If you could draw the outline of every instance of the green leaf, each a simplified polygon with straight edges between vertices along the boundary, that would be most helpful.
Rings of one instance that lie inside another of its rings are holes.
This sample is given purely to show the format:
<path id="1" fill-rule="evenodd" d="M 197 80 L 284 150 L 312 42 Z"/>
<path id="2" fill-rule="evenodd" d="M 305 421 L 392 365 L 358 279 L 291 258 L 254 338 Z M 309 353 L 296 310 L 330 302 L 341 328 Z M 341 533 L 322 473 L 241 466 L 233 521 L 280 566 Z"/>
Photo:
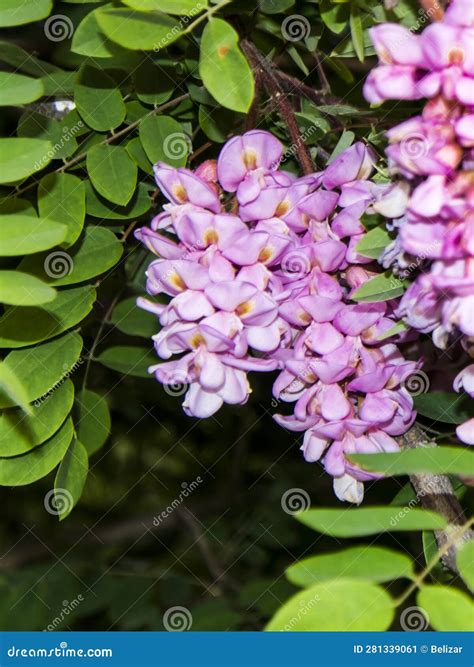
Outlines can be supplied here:
<path id="1" fill-rule="evenodd" d="M 126 144 L 125 148 L 127 152 L 131 158 L 139 168 L 147 174 L 152 175 L 153 171 L 152 165 L 144 150 L 139 138 L 135 137 Z"/>
<path id="2" fill-rule="evenodd" d="M 0 486 L 21 486 L 33 483 L 45 476 L 54 468 L 55 468 L 64 456 L 73 436 L 73 429 L 72 420 L 68 419 L 58 432 L 44 444 L 39 446 L 27 453 L 20 456 L 0 459 Z"/>
<path id="3" fill-rule="evenodd" d="M 138 99 L 147 104 L 160 105 L 168 101 L 171 97 L 176 84 L 176 68 L 170 65 L 162 64 L 158 66 L 146 59 L 137 67 L 133 73 L 133 79 Z"/>
<path id="4" fill-rule="evenodd" d="M 468 632 L 472 631 L 472 626 L 474 615 L 474 605 L 467 595 L 458 590 L 451 587 L 436 585 L 425 585 L 419 592 L 417 596 L 417 604 L 422 610 L 429 621 L 430 626 L 437 631 L 464 631 Z"/>
<path id="5" fill-rule="evenodd" d="M 223 19 L 211 18 L 205 27 L 202 35 L 200 52 L 199 71 L 204 84 L 213 97 L 223 106 L 232 110 L 246 113 L 250 109 L 254 96 L 254 83 L 252 71 L 238 44 L 239 40 L 237 32 Z"/>
<path id="6" fill-rule="evenodd" d="M 394 453 L 359 454 L 350 455 L 349 459 L 359 465 L 362 469 L 385 474 L 389 476 L 419 474 L 450 474 L 474 476 L 474 453 L 466 448 L 458 447 L 422 447 L 414 449 L 408 449 Z"/>
<path id="7" fill-rule="evenodd" d="M 326 26 L 334 33 L 339 34 L 344 31 L 350 19 L 350 13 L 347 4 L 334 4 L 329 0 L 321 0 L 321 17 Z"/>
<path id="8" fill-rule="evenodd" d="M 56 297 L 56 290 L 49 286 L 44 282 L 36 277 L 16 270 L 17 271 L 0 271 L 0 301 L 6 304 L 27 306 L 32 305 L 38 305 L 50 302 Z"/>
<path id="9" fill-rule="evenodd" d="M 100 29 L 97 19 L 97 9 L 86 15 L 74 31 L 71 47 L 71 51 L 75 53 L 93 58 L 108 58 L 122 52 L 119 46 L 110 41 Z M 106 7 L 113 7 L 111 3 Z"/>
<path id="10" fill-rule="evenodd" d="M 63 224 L 47 219 L 37 218 L 27 214 L 7 214 L 5 215 L 0 215 L 0 254 L 3 256 L 15 256 L 27 254 L 31 254 L 54 247 L 65 239 L 67 232 L 67 227 Z"/>
<path id="11" fill-rule="evenodd" d="M 0 7 L 0 27 L 4 27 L 15 26 L 40 20 L 48 16 L 52 9 L 53 5 L 53 0 L 2 0 Z"/>
<path id="12" fill-rule="evenodd" d="M 199 116 L 198 114 L 199 125 L 208 138 L 217 143 L 224 143 L 229 136 L 237 118 L 235 112 L 219 107 L 211 107 L 201 104 L 199 107 Z"/>
<path id="13" fill-rule="evenodd" d="M 351 3 L 350 20 L 351 37 L 355 52 L 360 62 L 364 62 L 365 58 L 364 32 L 363 25 L 359 9 L 355 3 Z"/>
<path id="14" fill-rule="evenodd" d="M 74 387 L 72 381 L 68 380 L 52 390 L 52 394 L 32 405 L 32 413 L 28 416 L 21 410 L 16 408 L 5 409 L 0 417 L 0 456 L 5 457 L 20 455 L 41 444 L 55 433 L 65 420 L 72 407 L 74 396 Z"/>
<path id="15" fill-rule="evenodd" d="M 80 132 L 80 128 L 79 124 L 69 126 L 64 118 L 62 122 L 38 112 L 27 110 L 21 117 L 18 123 L 17 133 L 19 137 L 41 140 L 50 142 L 51 146 L 48 156 L 52 159 L 66 158 L 72 155 L 77 148 L 77 142 L 74 136 Z M 82 121 L 78 121 L 82 126 L 86 127 Z"/>
<path id="16" fill-rule="evenodd" d="M 390 271 L 388 271 L 367 281 L 353 293 L 351 297 L 354 301 L 363 302 L 379 302 L 389 300 L 397 297 L 403 294 L 406 284 L 407 283 L 396 278 Z"/>
<path id="17" fill-rule="evenodd" d="M 90 128 L 100 131 L 110 131 L 121 125 L 126 115 L 126 108 L 121 93 L 114 80 L 103 71 L 86 64 L 80 70 L 76 81 L 74 98 L 80 115 Z"/>
<path id="18" fill-rule="evenodd" d="M 111 319 L 111 323 L 115 325 L 119 330 L 129 335 L 140 336 L 147 338 L 151 338 L 158 330 L 159 324 L 156 316 L 149 312 L 137 306 L 135 297 L 131 297 L 122 301 L 114 308 Z"/>
<path id="19" fill-rule="evenodd" d="M 367 232 L 358 243 L 355 250 L 360 254 L 377 260 L 381 254 L 392 241 L 391 237 L 385 229 L 381 227 L 377 227 Z"/>
<path id="20" fill-rule="evenodd" d="M 87 476 L 89 467 L 87 451 L 78 439 L 74 438 L 69 446 L 56 474 L 54 488 L 54 506 L 60 520 L 65 519 L 70 513 L 80 498 Z"/>
<path id="21" fill-rule="evenodd" d="M 39 98 L 45 93 L 41 81 L 19 74 L 8 72 L 0 72 L 0 106 L 16 106 L 30 103 Z"/>
<path id="22" fill-rule="evenodd" d="M 43 60 L 37 58 L 13 42 L 9 41 L 0 40 L 0 62 L 8 64 L 16 71 L 20 71 L 35 77 L 42 77 L 45 73 L 60 72 L 61 70 L 56 66 Z"/>
<path id="23" fill-rule="evenodd" d="M 133 50 L 152 50 L 157 52 L 175 41 L 181 34 L 183 29 L 181 23 L 159 11 L 151 13 L 133 11 L 133 10 L 117 8 L 118 9 L 100 9 L 97 13 L 97 20 L 102 31 L 113 41 L 126 48 Z"/>
<path id="24" fill-rule="evenodd" d="M 341 135 L 337 143 L 330 156 L 328 163 L 329 164 L 343 151 L 351 146 L 355 138 L 355 133 L 346 129 Z"/>
<path id="25" fill-rule="evenodd" d="M 381 341 L 386 339 L 397 334 L 406 332 L 410 328 L 404 321 L 400 321 L 391 327 L 382 334 L 379 335 L 376 340 Z"/>
<path id="26" fill-rule="evenodd" d="M 265 628 L 266 631 L 349 631 L 354 632 L 387 630 L 391 624 L 394 614 L 394 607 L 392 599 L 382 588 L 370 582 L 341 578 L 320 583 L 298 593 L 288 600 L 277 612 Z"/>
<path id="27" fill-rule="evenodd" d="M 296 518 L 306 526 L 323 533 L 338 537 L 351 537 L 375 534 L 383 532 L 421 530 L 435 530 L 444 528 L 447 520 L 439 514 L 430 511 L 414 508 L 406 512 L 395 507 L 381 507 L 354 508 L 349 511 L 345 509 L 311 509 L 297 514 Z"/>
<path id="28" fill-rule="evenodd" d="M 335 56 L 339 58 L 354 58 L 357 54 L 352 36 L 343 40 L 335 47 L 331 53 L 331 56 Z M 363 39 L 360 41 L 359 48 L 362 43 L 365 56 L 371 56 L 376 54 L 376 51 L 372 43 L 369 32 L 366 29 L 363 34 Z"/>
<path id="29" fill-rule="evenodd" d="M 414 406 L 418 413 L 434 420 L 452 424 L 461 424 L 474 416 L 474 405 L 472 400 L 465 394 L 460 394 L 436 391 L 418 395 L 414 397 Z"/>
<path id="30" fill-rule="evenodd" d="M 41 277 L 48 283 L 57 287 L 83 282 L 104 273 L 118 262 L 123 253 L 123 246 L 113 232 L 105 228 L 92 226 L 87 226 L 80 240 L 65 252 L 54 252 L 50 254 L 37 254 L 22 261 L 19 268 L 24 271 Z"/>
<path id="31" fill-rule="evenodd" d="M 470 540 L 470 541 L 461 546 L 457 554 L 456 560 L 459 571 L 463 580 L 472 592 L 474 592 L 474 540 Z"/>
<path id="32" fill-rule="evenodd" d="M 67 226 L 67 234 L 63 244 L 67 246 L 73 244 L 79 236 L 83 227 L 85 216 L 85 189 L 83 181 L 76 176 L 64 173 L 52 173 L 42 177 L 38 190 L 38 207 L 40 216 L 60 221 Z"/>
<path id="33" fill-rule="evenodd" d="M 190 146 L 190 139 L 183 131 L 182 125 L 172 118 L 168 116 L 156 116 L 152 115 L 145 118 L 141 123 L 139 129 L 139 136 L 145 152 L 152 163 L 162 161 L 175 167 L 184 166 L 186 163 Z"/>
<path id="34" fill-rule="evenodd" d="M 348 577 L 354 579 L 360 579 L 379 583 L 400 578 L 412 578 L 414 574 L 413 562 L 408 556 L 383 547 L 371 546 L 361 546 L 346 549 L 333 553 L 324 554 L 310 557 L 295 563 L 286 570 L 286 576 L 293 584 L 303 587 L 309 586 L 316 582 L 341 577 Z"/>
<path id="35" fill-rule="evenodd" d="M 95 289 L 90 286 L 86 286 L 59 291 L 54 301 L 41 307 L 10 307 L 0 319 L 0 347 L 18 348 L 37 343 L 57 335 L 81 321 L 91 310 L 96 297 Z"/>
<path id="36" fill-rule="evenodd" d="M 207 8 L 208 4 L 207 0 L 123 0 L 124 4 L 136 10 L 147 11 L 160 11 L 169 14 L 188 16 L 193 16 L 197 15 Z"/>
<path id="37" fill-rule="evenodd" d="M 100 195 L 112 202 L 123 206 L 127 205 L 134 193 L 137 180 L 137 167 L 122 146 L 98 145 L 88 150 L 86 163 L 89 176 L 93 185 Z"/>
<path id="38" fill-rule="evenodd" d="M 3 362 L 17 377 L 26 389 L 28 403 L 43 396 L 53 388 L 75 367 L 78 362 L 82 348 L 82 339 L 76 332 L 70 332 L 54 340 L 32 348 L 12 351 L 6 357 Z M 10 398 L 5 392 L 0 389 L 0 408 L 8 408 L 19 404 Z"/>
<path id="39" fill-rule="evenodd" d="M 50 142 L 42 139 L 12 137 L 14 138 L 0 138 L 0 183 L 12 183 L 24 179 L 48 165 L 53 156 L 53 147 Z"/>
<path id="40" fill-rule="evenodd" d="M 23 415 L 31 413 L 31 409 L 28 403 L 28 393 L 25 385 L 8 364 L 3 361 L 0 361 L 0 391 L 10 399 L 12 403 L 21 407 Z"/>
<path id="41" fill-rule="evenodd" d="M 86 210 L 88 215 L 102 219 L 111 219 L 124 220 L 138 218 L 149 211 L 152 205 L 152 201 L 148 193 L 149 186 L 145 183 L 140 183 L 128 205 L 124 207 L 112 204 L 97 194 L 90 183 L 86 180 Z"/>
<path id="42" fill-rule="evenodd" d="M 103 365 L 124 374 L 133 376 L 150 378 L 151 376 L 148 372 L 147 368 L 157 363 L 157 359 L 153 351 L 148 348 L 129 346 L 117 346 L 108 348 L 97 357 L 97 361 Z"/>
<path id="43" fill-rule="evenodd" d="M 94 392 L 89 390 L 82 390 L 76 398 L 76 409 L 77 415 L 75 423 L 76 425 L 77 436 L 86 449 L 89 456 L 91 456 L 103 446 L 109 436 L 111 425 L 110 413 L 105 398 Z"/>

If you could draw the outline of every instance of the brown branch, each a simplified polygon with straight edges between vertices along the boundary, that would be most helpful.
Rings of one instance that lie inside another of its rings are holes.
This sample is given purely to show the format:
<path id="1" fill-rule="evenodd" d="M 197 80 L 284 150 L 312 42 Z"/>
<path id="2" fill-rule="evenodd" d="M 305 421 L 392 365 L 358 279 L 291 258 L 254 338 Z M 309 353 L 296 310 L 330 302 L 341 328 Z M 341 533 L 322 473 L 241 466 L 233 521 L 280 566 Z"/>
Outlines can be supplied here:
<path id="1" fill-rule="evenodd" d="M 252 43 L 246 39 L 241 40 L 241 46 L 245 54 L 249 60 L 254 70 L 261 76 L 263 85 L 276 104 L 281 115 L 285 122 L 300 165 L 305 174 L 313 173 L 315 169 L 308 150 L 301 135 L 293 110 L 275 74 L 271 65 Z"/>
<path id="2" fill-rule="evenodd" d="M 445 529 L 435 531 L 436 540 L 439 548 L 443 548 L 451 538 L 454 529 L 465 524 L 466 520 L 463 509 L 454 492 L 451 482 L 446 475 L 418 474 L 410 476 L 410 481 L 423 508 L 439 513 L 449 522 Z M 427 438 L 426 434 L 420 426 L 414 425 L 406 434 L 398 438 L 400 445 L 405 448 L 436 447 L 435 443 Z M 461 539 L 448 549 L 442 558 L 443 564 L 453 572 L 458 573 L 456 558 L 457 552 L 461 544 L 474 538 L 474 531 L 468 530 L 463 535 Z"/>

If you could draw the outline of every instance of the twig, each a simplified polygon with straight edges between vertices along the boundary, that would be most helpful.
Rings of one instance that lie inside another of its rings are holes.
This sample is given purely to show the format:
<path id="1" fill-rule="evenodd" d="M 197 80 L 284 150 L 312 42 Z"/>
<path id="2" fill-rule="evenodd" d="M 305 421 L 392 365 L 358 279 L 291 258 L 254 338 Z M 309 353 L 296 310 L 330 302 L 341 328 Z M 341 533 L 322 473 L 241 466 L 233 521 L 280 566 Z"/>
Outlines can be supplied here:
<path id="1" fill-rule="evenodd" d="M 263 84 L 267 91 L 275 102 L 287 126 L 290 137 L 295 149 L 298 160 L 302 169 L 305 174 L 309 174 L 315 171 L 310 155 L 299 130 L 293 110 L 274 72 L 272 67 L 265 58 L 251 42 L 246 39 L 241 39 L 241 46 L 255 71 L 261 76 Z"/>
<path id="2" fill-rule="evenodd" d="M 441 559 L 444 565 L 452 571 L 458 573 L 456 558 L 457 552 L 462 543 L 474 538 L 474 532 L 470 529 L 465 531 L 453 541 L 453 534 L 456 535 L 459 527 L 465 525 L 466 519 L 464 512 L 455 494 L 450 479 L 445 475 L 418 474 L 410 476 L 410 481 L 418 497 L 421 501 L 423 508 L 437 512 L 446 518 L 448 524 L 445 529 L 434 531 L 438 547 L 442 549 L 449 544 L 449 548 L 444 552 Z M 427 447 L 437 447 L 436 443 L 431 440 L 427 440 L 426 434 L 420 426 L 415 425 L 405 434 L 397 439 L 402 447 L 410 448 Z"/>

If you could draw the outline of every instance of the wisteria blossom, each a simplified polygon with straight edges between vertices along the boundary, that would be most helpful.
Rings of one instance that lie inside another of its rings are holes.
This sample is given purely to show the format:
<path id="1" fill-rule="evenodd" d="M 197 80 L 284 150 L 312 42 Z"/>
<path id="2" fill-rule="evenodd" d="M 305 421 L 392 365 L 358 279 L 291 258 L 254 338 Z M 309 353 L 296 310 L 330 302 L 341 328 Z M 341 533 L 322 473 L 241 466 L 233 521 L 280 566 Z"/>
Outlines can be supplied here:
<path id="1" fill-rule="evenodd" d="M 222 149 L 217 162 L 207 161 L 195 171 L 156 164 L 156 181 L 169 202 L 151 224 L 135 234 L 158 257 L 147 270 L 147 289 L 151 296 L 167 296 L 166 302 L 140 298 L 140 305 L 157 315 L 161 328 L 154 338 L 156 353 L 162 361 L 149 369 L 162 384 L 189 384 L 182 406 L 187 415 L 203 418 L 213 415 L 224 404 L 245 404 L 251 391 L 247 373 L 279 371 L 273 387 L 274 398 L 283 408 L 274 418 L 287 430 L 304 433 L 302 449 L 307 462 L 321 461 L 333 478 L 337 497 L 359 503 L 363 496 L 363 482 L 378 476 L 362 471 L 346 457 L 351 454 L 398 450 L 395 437 L 405 432 L 414 421 L 413 400 L 403 383 L 418 365 L 405 359 L 391 338 L 380 339 L 394 324 L 392 303 L 356 303 L 351 298 L 355 290 L 375 275 L 367 266 L 372 261 L 357 252 L 357 244 L 366 232 L 360 220 L 362 214 L 380 212 L 392 218 L 400 218 L 407 204 L 404 188 L 370 181 L 374 158 L 371 150 L 359 142 L 338 155 L 323 171 L 298 178 L 279 167 L 284 148 L 269 132 L 254 130 L 230 140 Z M 285 403 L 294 404 L 291 413 L 283 409 Z"/>
<path id="2" fill-rule="evenodd" d="M 423 258 L 423 270 L 411 284 L 401 301 L 398 313 L 414 328 L 423 333 L 432 333 L 434 344 L 444 349 L 460 338 L 468 354 L 472 351 L 472 338 L 474 334 L 474 160 L 474 3 L 464 0 L 453 0 L 448 7 L 442 21 L 431 24 L 419 36 L 398 25 L 384 24 L 371 29 L 371 36 L 381 63 L 368 77 L 364 90 L 367 99 L 375 104 L 387 99 L 415 99 L 428 98 L 421 115 L 409 119 L 388 131 L 389 146 L 386 152 L 392 172 L 404 178 L 411 192 L 405 215 L 394 224 L 399 234 L 383 259 L 387 267 L 396 259 L 402 269 L 414 258 Z M 470 420 L 457 429 L 458 438 L 469 444 L 474 444 L 474 421 Z M 454 386 L 459 390 L 463 385 L 457 378 Z"/>

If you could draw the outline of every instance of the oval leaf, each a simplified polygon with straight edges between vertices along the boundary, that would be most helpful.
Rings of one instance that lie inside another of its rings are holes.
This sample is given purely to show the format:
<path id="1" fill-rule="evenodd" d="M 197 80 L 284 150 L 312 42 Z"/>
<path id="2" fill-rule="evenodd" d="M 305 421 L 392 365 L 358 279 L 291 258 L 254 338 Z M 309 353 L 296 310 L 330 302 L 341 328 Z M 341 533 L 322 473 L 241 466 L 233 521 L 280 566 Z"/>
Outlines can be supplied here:
<path id="1" fill-rule="evenodd" d="M 31 254 L 51 248 L 60 243 L 66 238 L 67 232 L 67 227 L 61 223 L 47 219 L 37 218 L 31 215 L 25 214 L 12 214 L 10 215 L 0 215 L 0 252 L 2 256 L 17 256 L 27 254 Z"/>
<path id="2" fill-rule="evenodd" d="M 103 9 L 97 12 L 97 20 L 101 29 L 110 39 L 123 47 L 133 50 L 152 50 L 156 52 L 175 41 L 180 35 L 182 31 L 182 25 L 162 12 L 156 11 L 149 13 L 117 8 L 118 9 Z"/>
<path id="3" fill-rule="evenodd" d="M 26 390 L 26 400 L 30 402 L 45 396 L 49 392 L 68 375 L 74 370 L 79 363 L 82 346 L 82 339 L 76 332 L 70 332 L 54 340 L 30 349 L 12 351 L 6 357 L 3 363 L 15 374 Z M 12 407 L 20 404 L 0 390 L 0 408 Z"/>
<path id="4" fill-rule="evenodd" d="M 135 190 L 137 178 L 137 167 L 122 146 L 96 145 L 88 151 L 86 163 L 89 176 L 94 187 L 105 198 L 114 203 L 124 206 L 128 204 Z"/>
<path id="5" fill-rule="evenodd" d="M 46 140 L 34 138 L 28 138 L 15 137 L 11 138 L 0 138 L 0 183 L 12 183 L 24 179 L 48 165 L 52 158 L 54 153 L 52 144 Z"/>
<path id="6" fill-rule="evenodd" d="M 87 451 L 78 439 L 74 438 L 70 444 L 56 474 L 54 489 L 54 504 L 60 520 L 65 519 L 70 513 L 78 501 L 82 493 L 87 476 L 89 467 Z"/>
<path id="7" fill-rule="evenodd" d="M 236 31 L 225 21 L 221 19 L 211 18 L 204 29 L 201 41 L 199 68 L 200 74 L 204 84 L 213 97 L 223 106 L 232 110 L 247 113 L 252 103 L 254 95 L 254 81 L 252 71 L 238 44 L 239 39 Z"/>
<path id="8" fill-rule="evenodd" d="M 43 85 L 40 80 L 14 73 L 8 72 L 0 72 L 0 106 L 16 106 L 30 103 L 39 98 L 44 94 L 44 90 Z"/>
<path id="9" fill-rule="evenodd" d="M 337 579 L 318 584 L 296 594 L 281 607 L 266 627 L 266 631 L 312 631 L 316 632 L 335 631 L 382 631 L 388 629 L 393 619 L 394 609 L 392 599 L 381 587 L 369 582 L 347 579 Z"/>
<path id="10" fill-rule="evenodd" d="M 435 512 L 414 508 L 407 512 L 399 510 L 393 507 L 365 507 L 367 508 L 341 509 L 311 509 L 297 514 L 296 518 L 304 524 L 317 531 L 338 537 L 350 537 L 368 535 L 386 532 L 409 530 L 435 530 L 444 528 L 446 524 L 445 518 Z"/>
<path id="11" fill-rule="evenodd" d="M 23 273 L 19 271 L 0 271 L 0 301 L 6 304 L 23 306 L 38 305 L 50 302 L 56 297 L 56 291 L 38 278 L 27 273 Z"/>
<path id="12" fill-rule="evenodd" d="M 336 578 L 340 576 L 371 581 L 379 583 L 400 578 L 412 578 L 414 573 L 413 563 L 408 556 L 383 547 L 371 546 L 363 546 L 350 548 L 334 553 L 330 553 L 311 557 L 295 563 L 286 570 L 286 577 L 297 586 L 306 587 L 320 581 Z"/>
<path id="13" fill-rule="evenodd" d="M 467 595 L 456 589 L 449 587 L 438 585 L 425 585 L 417 595 L 417 603 L 429 621 L 429 623 L 434 630 L 451 632 L 454 631 L 462 631 L 471 632 L 472 628 L 474 616 L 474 605 Z"/>
<path id="14" fill-rule="evenodd" d="M 49 440 L 44 444 L 23 455 L 9 458 L 0 458 L 0 486 L 21 486 L 33 483 L 45 476 L 54 468 L 55 468 L 64 456 L 73 436 L 73 429 L 72 420 L 68 419 L 56 435 Z"/>
<path id="15" fill-rule="evenodd" d="M 88 286 L 59 291 L 54 301 L 41 307 L 10 307 L 0 319 L 0 347 L 18 348 L 33 344 L 53 337 L 81 321 L 91 310 L 96 297 L 95 288 Z"/>
<path id="16" fill-rule="evenodd" d="M 389 300 L 399 296 L 405 291 L 406 283 L 400 280 L 389 272 L 387 272 L 367 281 L 353 293 L 351 297 L 354 301 L 361 302 L 379 302 Z"/>
<path id="17" fill-rule="evenodd" d="M 109 436 L 111 424 L 110 413 L 105 398 L 94 392 L 89 390 L 83 390 L 78 395 L 75 402 L 77 414 L 75 424 L 78 437 L 86 449 L 89 456 L 93 454 L 103 446 Z"/>
<path id="18" fill-rule="evenodd" d="M 141 122 L 139 130 L 139 136 L 145 152 L 150 160 L 153 164 L 159 161 L 178 167 L 186 164 L 190 146 L 190 140 L 184 132 L 181 124 L 172 118 L 167 116 L 149 116 Z"/>
<path id="19" fill-rule="evenodd" d="M 52 391 L 51 395 L 33 405 L 31 415 L 27 416 L 23 411 L 13 408 L 5 410 L 0 417 L 0 457 L 7 457 L 20 455 L 41 444 L 55 433 L 65 420 L 72 407 L 74 395 L 74 387 L 72 382 L 68 380 L 56 389 Z"/>
<path id="20" fill-rule="evenodd" d="M 81 68 L 76 82 L 74 95 L 79 113 L 88 126 L 93 129 L 101 131 L 109 131 L 115 129 L 124 121 L 126 114 L 126 108 L 121 93 L 114 80 L 103 71 L 86 64 Z"/>
<path id="21" fill-rule="evenodd" d="M 454 474 L 474 477 L 474 453 L 465 448 L 459 447 L 421 447 L 416 449 L 408 449 L 401 452 L 351 455 L 348 458 L 357 464 L 363 469 L 373 472 L 383 473 L 390 476 L 424 473 L 429 474 Z"/>
<path id="22" fill-rule="evenodd" d="M 76 241 L 82 230 L 85 217 L 85 189 L 83 181 L 76 176 L 64 173 L 52 173 L 42 177 L 38 190 L 38 207 L 40 216 L 46 219 L 59 220 L 67 226 L 67 233 L 62 245 L 71 245 Z"/>
<path id="23" fill-rule="evenodd" d="M 148 368 L 156 363 L 157 359 L 152 350 L 146 348 L 127 346 L 116 346 L 108 349 L 101 353 L 97 359 L 103 365 L 124 374 L 139 377 L 151 377 L 148 372 Z"/>

